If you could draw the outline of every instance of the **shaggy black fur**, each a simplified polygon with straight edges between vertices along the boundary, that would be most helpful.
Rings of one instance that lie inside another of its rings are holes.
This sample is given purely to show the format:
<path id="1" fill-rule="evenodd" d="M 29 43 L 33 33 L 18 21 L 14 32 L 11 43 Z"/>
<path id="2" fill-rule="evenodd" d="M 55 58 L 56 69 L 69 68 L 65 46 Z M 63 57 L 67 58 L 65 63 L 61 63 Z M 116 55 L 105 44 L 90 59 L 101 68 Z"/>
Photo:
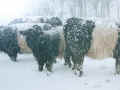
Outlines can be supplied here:
<path id="1" fill-rule="evenodd" d="M 20 49 L 18 45 L 17 38 L 17 31 L 14 29 L 10 27 L 4 27 L 4 26 L 0 28 L 0 51 L 7 53 L 8 55 L 11 59 L 11 60 L 16 61 L 17 56 L 17 52 L 18 54 L 20 51 Z"/>
<path id="2" fill-rule="evenodd" d="M 39 67 L 39 71 L 42 71 L 44 66 L 45 65 L 47 69 L 47 70 L 51 72 L 52 71 L 52 67 L 53 63 L 58 55 L 59 53 L 59 49 L 60 37 L 59 33 L 56 32 L 56 33 L 52 35 L 48 32 L 50 31 L 44 31 L 39 29 L 35 29 L 31 28 L 32 29 L 29 29 L 25 31 L 21 31 L 21 32 L 26 38 L 27 43 L 28 45 L 32 50 L 33 54 L 35 57 L 38 63 Z"/>
<path id="3" fill-rule="evenodd" d="M 43 30 L 47 30 L 45 31 L 50 30 L 52 29 L 52 25 L 45 23 L 44 27 L 43 25 Z"/>
<path id="4" fill-rule="evenodd" d="M 66 45 L 65 54 L 65 58 L 66 64 L 67 62 L 70 66 L 71 65 L 70 61 L 70 57 L 71 58 L 74 65 L 73 68 L 74 69 L 79 71 L 79 75 L 82 75 L 82 68 L 83 60 L 85 55 L 88 51 L 91 45 L 92 36 L 93 28 L 95 27 L 95 23 L 94 22 L 89 20 L 85 20 L 73 17 L 73 18 L 68 19 L 65 25 L 64 26 L 64 34 Z"/>
<path id="5" fill-rule="evenodd" d="M 33 25 L 32 27 L 34 30 L 38 30 L 41 31 L 42 30 L 41 26 L 37 25 Z"/>
<path id="6" fill-rule="evenodd" d="M 47 23 L 43 23 L 42 25 L 33 25 L 32 27 L 37 30 L 40 30 L 47 31 L 52 29 L 52 26 L 51 25 Z"/>
<path id="7" fill-rule="evenodd" d="M 46 21 L 46 23 L 47 23 L 51 25 L 52 25 L 52 27 L 62 26 L 62 20 L 61 22 L 60 18 L 56 17 L 53 17 Z"/>

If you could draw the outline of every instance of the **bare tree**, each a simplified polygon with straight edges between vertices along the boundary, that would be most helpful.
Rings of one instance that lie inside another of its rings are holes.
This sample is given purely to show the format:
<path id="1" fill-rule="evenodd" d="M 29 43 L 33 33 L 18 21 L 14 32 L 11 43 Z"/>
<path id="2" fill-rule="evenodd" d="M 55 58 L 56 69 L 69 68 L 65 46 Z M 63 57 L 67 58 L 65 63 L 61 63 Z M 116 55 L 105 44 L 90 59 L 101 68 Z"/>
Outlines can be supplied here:
<path id="1" fill-rule="evenodd" d="M 110 6 L 112 2 L 116 2 L 117 3 L 115 7 L 116 7 L 115 10 L 116 8 L 116 12 L 115 12 L 118 18 L 120 15 L 120 5 L 119 7 L 120 0 L 43 0 L 45 1 L 39 0 L 35 0 L 34 3 L 29 3 L 31 4 L 29 8 L 28 6 L 29 9 L 26 9 L 30 11 L 26 11 L 28 15 L 41 15 L 52 16 L 57 15 L 61 17 L 64 17 L 66 13 L 70 15 L 69 16 L 85 17 L 88 16 L 89 12 L 90 14 L 92 10 L 93 14 L 91 14 L 95 17 L 108 17 L 112 16 L 110 14 L 112 13 L 111 9 L 112 10 Z M 45 5 L 41 5 L 41 1 L 46 3 L 43 4 Z M 92 7 L 90 10 L 88 6 L 89 4 L 91 8 Z M 68 8 L 67 9 L 67 10 L 64 9 Z M 38 3 L 35 3 L 36 2 Z M 91 11 L 88 11 L 89 10 Z"/>

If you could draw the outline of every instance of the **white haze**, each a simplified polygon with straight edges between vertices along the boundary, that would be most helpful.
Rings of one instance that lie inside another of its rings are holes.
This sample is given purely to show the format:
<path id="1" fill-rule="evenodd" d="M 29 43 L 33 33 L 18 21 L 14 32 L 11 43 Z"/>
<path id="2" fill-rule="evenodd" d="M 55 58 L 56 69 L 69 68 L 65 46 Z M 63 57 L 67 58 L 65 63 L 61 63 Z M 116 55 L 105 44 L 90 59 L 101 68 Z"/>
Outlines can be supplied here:
<path id="1" fill-rule="evenodd" d="M 111 19 L 111 18 L 115 19 L 119 19 L 120 15 L 120 0 L 0 0 L 0 24 L 5 24 L 7 23 L 14 18 L 18 17 L 33 16 L 58 16 L 62 18 L 71 17 L 71 16 L 84 17 L 94 17 L 107 18 Z"/>

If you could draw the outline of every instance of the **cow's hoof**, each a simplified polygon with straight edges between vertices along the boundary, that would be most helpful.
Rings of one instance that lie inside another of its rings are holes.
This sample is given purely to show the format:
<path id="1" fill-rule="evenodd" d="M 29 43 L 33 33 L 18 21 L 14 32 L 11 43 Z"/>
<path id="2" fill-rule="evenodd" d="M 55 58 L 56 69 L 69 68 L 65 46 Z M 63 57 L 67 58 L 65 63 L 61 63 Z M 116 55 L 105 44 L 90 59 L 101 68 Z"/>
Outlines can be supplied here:
<path id="1" fill-rule="evenodd" d="M 14 57 L 10 57 L 10 58 L 12 61 L 17 62 L 16 58 Z"/>
<path id="2" fill-rule="evenodd" d="M 83 74 L 83 71 L 80 71 L 79 76 L 80 78 Z"/>

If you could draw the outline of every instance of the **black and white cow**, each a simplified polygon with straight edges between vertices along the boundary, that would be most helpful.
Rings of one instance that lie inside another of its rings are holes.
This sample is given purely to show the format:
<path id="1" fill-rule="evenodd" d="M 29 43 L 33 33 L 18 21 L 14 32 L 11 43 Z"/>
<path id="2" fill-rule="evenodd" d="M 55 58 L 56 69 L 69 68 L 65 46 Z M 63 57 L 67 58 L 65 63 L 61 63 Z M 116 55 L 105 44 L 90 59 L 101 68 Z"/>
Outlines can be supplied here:
<path id="1" fill-rule="evenodd" d="M 79 72 L 79 75 L 80 77 L 83 73 L 83 67 L 84 57 L 85 55 L 92 58 L 97 59 L 103 59 L 108 57 L 112 57 L 116 59 L 116 73 L 119 74 L 120 74 L 120 32 L 119 28 L 110 27 L 103 25 L 96 25 L 95 22 L 94 22 L 90 20 L 86 20 L 74 17 L 73 18 L 69 18 L 64 26 L 64 35 L 66 44 L 65 55 L 65 60 L 67 65 L 71 66 L 71 59 L 73 63 L 73 68 L 74 70 Z"/>
<path id="2" fill-rule="evenodd" d="M 30 48 L 32 50 L 33 54 L 35 57 L 39 67 L 38 66 L 39 71 L 43 71 L 43 69 L 44 65 L 47 69 L 47 70 L 51 72 L 52 71 L 52 67 L 55 60 L 56 60 L 57 56 L 61 56 L 62 55 L 63 57 L 64 45 L 64 40 L 63 31 L 62 27 L 57 27 L 56 30 L 53 30 L 45 31 L 41 29 L 37 28 L 37 24 L 34 29 L 32 28 L 29 29 L 25 31 L 21 31 L 21 35 L 22 33 L 26 39 L 27 44 Z"/>

